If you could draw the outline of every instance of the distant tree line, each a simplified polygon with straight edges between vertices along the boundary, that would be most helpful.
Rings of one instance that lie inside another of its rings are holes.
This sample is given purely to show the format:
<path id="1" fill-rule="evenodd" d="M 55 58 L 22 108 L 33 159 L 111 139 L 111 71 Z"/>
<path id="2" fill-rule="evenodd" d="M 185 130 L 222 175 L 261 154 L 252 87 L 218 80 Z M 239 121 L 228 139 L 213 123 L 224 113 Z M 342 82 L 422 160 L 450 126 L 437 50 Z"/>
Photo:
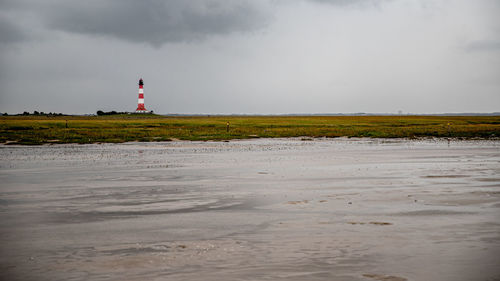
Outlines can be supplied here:
<path id="1" fill-rule="evenodd" d="M 134 112 L 123 112 L 111 111 L 105 112 L 101 110 L 99 110 L 95 113 L 99 116 L 110 115 L 128 114 L 137 114 Z M 149 113 L 153 113 L 152 109 L 150 112 L 149 110 Z"/>
<path id="2" fill-rule="evenodd" d="M 23 113 L 13 114 L 10 115 L 17 116 L 63 116 L 67 114 L 51 112 L 47 113 L 46 113 L 42 111 L 41 112 L 37 111 L 33 111 L 33 113 L 27 112 L 29 111 L 24 111 Z M 135 114 L 135 112 L 124 112 L 110 111 L 106 112 L 101 110 L 99 110 L 95 113 L 99 116 L 108 115 L 130 114 Z M 0 115 L 5 116 L 9 116 L 9 114 L 7 113 L 0 113 Z M 149 113 L 153 114 L 153 111 L 149 111 Z"/>
<path id="3" fill-rule="evenodd" d="M 46 116 L 62 116 L 65 114 L 61 113 L 50 112 L 48 113 L 35 111 L 32 113 L 31 113 L 27 111 L 22 112 L 24 113 L 14 114 L 12 115 L 17 116 L 21 116 L 19 115 L 28 116 L 32 115 L 41 116 L 39 115 Z M 6 113 L 1 114 L 4 116 L 8 116 L 10 114 Z"/>
<path id="4" fill-rule="evenodd" d="M 96 112 L 98 116 L 109 115 L 126 114 L 128 114 L 128 112 L 121 112 L 113 111 L 105 112 L 101 110 L 99 110 Z"/>

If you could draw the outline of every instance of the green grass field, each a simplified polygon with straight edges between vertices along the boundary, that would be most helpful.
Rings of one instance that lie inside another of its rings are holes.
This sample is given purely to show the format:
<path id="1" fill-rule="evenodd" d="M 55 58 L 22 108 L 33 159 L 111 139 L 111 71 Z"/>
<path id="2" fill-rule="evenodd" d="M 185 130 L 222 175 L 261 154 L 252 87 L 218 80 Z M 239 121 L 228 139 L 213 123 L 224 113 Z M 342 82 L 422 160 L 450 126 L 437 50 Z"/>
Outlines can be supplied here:
<path id="1" fill-rule="evenodd" d="M 153 115 L 116 115 L 95 117 L 67 116 L 48 117 L 44 116 L 0 116 L 0 142 L 12 144 L 83 143 L 109 142 L 114 143 L 133 141 L 165 141 L 177 139 L 184 140 L 222 140 L 254 138 L 301 137 L 341 137 L 404 138 L 437 137 L 499 139 L 500 135 L 500 116 L 259 116 L 169 117 Z M 227 122 L 231 123 L 228 133 L 226 126 Z"/>

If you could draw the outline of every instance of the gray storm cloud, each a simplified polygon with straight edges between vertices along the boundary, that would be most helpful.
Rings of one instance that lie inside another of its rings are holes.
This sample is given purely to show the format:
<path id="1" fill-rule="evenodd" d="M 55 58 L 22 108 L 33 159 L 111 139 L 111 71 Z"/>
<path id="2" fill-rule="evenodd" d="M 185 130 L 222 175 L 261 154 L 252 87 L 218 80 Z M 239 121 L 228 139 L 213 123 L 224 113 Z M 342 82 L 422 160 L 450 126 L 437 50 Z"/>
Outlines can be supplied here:
<path id="1" fill-rule="evenodd" d="M 261 1 L 232 1 L 216 0 L 204 1 L 198 0 L 188 1 L 168 0 L 170 1 L 154 0 L 137 1 L 133 0 L 113 0 L 109 1 L 91 0 L 92 1 L 69 2 L 63 1 L 46 10 L 46 21 L 49 27 L 64 31 L 83 34 L 109 36 L 133 42 L 146 42 L 158 46 L 168 42 L 185 42 L 198 41 L 212 35 L 222 35 L 237 32 L 246 32 L 261 28 L 268 23 L 268 13 L 263 9 Z"/>
<path id="2" fill-rule="evenodd" d="M 136 84 L 139 77 L 146 78 L 146 107 L 160 113 L 299 113 L 366 112 L 485 112 L 498 111 L 500 82 L 500 41 L 499 0 L 491 0 L 241 0 L 0 0 L 0 103 L 0 112 L 51 111 L 70 113 L 91 113 L 97 110 L 134 110 L 137 102 Z"/>
<path id="3" fill-rule="evenodd" d="M 339 6 L 376 6 L 384 2 L 388 1 L 389 0 L 308 0 L 308 1 L 320 3 L 329 4 Z"/>
<path id="4" fill-rule="evenodd" d="M 23 30 L 8 19 L 6 17 L 0 16 L 0 44 L 5 44 L 21 42 L 27 39 L 27 37 Z"/>
<path id="5" fill-rule="evenodd" d="M 465 46 L 465 50 L 469 52 L 500 52 L 500 40 L 482 40 L 478 41 L 475 41 L 471 42 Z"/>

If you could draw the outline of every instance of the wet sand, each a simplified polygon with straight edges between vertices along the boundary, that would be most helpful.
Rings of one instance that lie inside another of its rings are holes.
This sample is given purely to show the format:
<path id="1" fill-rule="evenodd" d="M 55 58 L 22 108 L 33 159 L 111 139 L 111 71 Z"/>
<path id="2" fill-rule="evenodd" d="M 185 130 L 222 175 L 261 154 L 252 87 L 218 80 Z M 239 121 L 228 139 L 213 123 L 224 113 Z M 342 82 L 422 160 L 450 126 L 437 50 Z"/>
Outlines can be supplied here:
<path id="1" fill-rule="evenodd" d="M 261 139 L 227 142 L 180 142 L 38 146 L 34 147 L 0 146 L 0 280 L 366 280 L 402 281 L 407 280 L 500 280 L 500 141 L 394 140 L 370 139 L 318 139 L 313 141 L 296 139 Z"/>

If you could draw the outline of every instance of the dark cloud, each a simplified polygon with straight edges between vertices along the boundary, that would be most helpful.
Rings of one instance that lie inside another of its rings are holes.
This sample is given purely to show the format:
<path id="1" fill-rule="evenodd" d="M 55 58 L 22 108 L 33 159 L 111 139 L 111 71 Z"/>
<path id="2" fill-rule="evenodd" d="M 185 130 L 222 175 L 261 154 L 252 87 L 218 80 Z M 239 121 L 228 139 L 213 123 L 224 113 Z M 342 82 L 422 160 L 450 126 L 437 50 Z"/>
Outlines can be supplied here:
<path id="1" fill-rule="evenodd" d="M 53 3 L 49 9 L 45 9 L 45 20 L 50 28 L 75 33 L 108 36 L 133 42 L 145 42 L 155 45 L 160 45 L 167 42 L 186 42 L 200 40 L 212 35 L 222 35 L 237 32 L 248 32 L 265 26 L 268 20 L 268 13 L 262 1 L 249 0 L 235 1 L 213 0 L 145 0 L 141 1 L 131 0 L 112 0 L 108 1 L 94 0 L 86 1 L 62 1 L 58 3 Z"/>
<path id="2" fill-rule="evenodd" d="M 357 6 L 362 5 L 375 6 L 387 0 L 307 0 L 313 2 L 329 4 L 341 6 Z"/>
<path id="3" fill-rule="evenodd" d="M 475 41 L 471 42 L 465 46 L 465 50 L 469 52 L 499 52 L 500 50 L 500 41 L 498 40 L 484 40 L 480 41 Z"/>
<path id="4" fill-rule="evenodd" d="M 24 33 L 22 29 L 3 16 L 0 16 L 0 44 L 7 44 L 21 42 L 26 40 L 27 38 L 26 34 Z"/>

